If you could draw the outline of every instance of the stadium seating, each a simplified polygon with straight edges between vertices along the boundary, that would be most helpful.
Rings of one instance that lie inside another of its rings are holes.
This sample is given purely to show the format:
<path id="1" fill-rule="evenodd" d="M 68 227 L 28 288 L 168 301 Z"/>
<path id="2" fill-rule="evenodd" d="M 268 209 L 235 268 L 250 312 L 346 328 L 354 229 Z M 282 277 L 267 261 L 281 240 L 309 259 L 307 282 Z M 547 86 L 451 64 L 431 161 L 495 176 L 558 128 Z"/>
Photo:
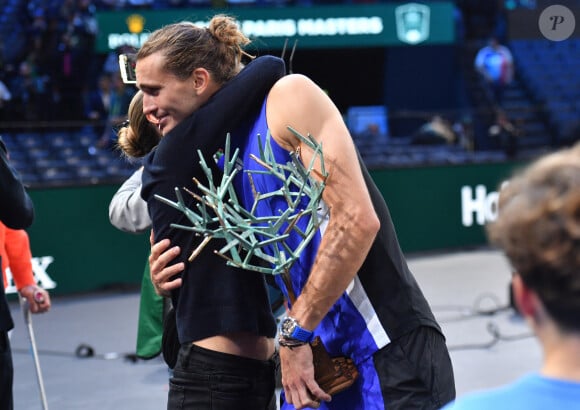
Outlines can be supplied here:
<path id="1" fill-rule="evenodd" d="M 578 139 L 577 131 L 580 120 L 580 62 L 580 38 L 574 38 L 559 42 L 550 41 L 545 39 L 525 40 L 514 40 L 510 43 L 520 75 L 536 103 L 541 106 L 546 120 L 554 136 L 553 145 L 557 146 L 569 144 Z"/>
<path id="2" fill-rule="evenodd" d="M 89 127 L 76 132 L 66 131 L 52 131 L 44 133 L 18 132 L 6 132 L 2 134 L 4 140 L 8 148 L 11 162 L 16 169 L 21 175 L 25 183 L 32 187 L 39 187 L 70 186 L 106 183 L 121 183 L 135 170 L 137 165 L 130 162 L 126 159 L 115 149 L 100 149 L 95 147 L 97 137 Z"/>
<path id="3" fill-rule="evenodd" d="M 510 120 L 524 131 L 517 141 L 522 153 L 527 149 L 541 149 L 569 144 L 579 138 L 580 128 L 580 38 L 559 42 L 537 39 L 512 40 L 507 44 L 515 57 L 516 81 L 506 90 L 504 107 Z M 47 128 L 36 131 L 10 129 L 1 132 L 9 148 L 14 165 L 21 173 L 26 183 L 32 186 L 51 186 L 122 182 L 138 165 L 132 164 L 114 150 L 96 148 L 98 138 L 90 126 L 77 130 Z M 475 151 L 465 144 L 420 146 L 412 144 L 411 136 L 400 135 L 390 136 L 386 121 L 386 108 L 375 105 L 373 121 L 381 115 L 386 125 L 379 121 L 382 138 L 359 138 L 354 128 L 352 133 L 361 156 L 370 168 L 443 164 L 506 160 L 498 142 L 490 138 L 488 130 L 495 120 L 482 96 L 481 100 L 473 100 L 468 115 L 476 132 L 483 136 L 475 143 Z M 11 61 L 21 54 L 22 47 L 26 46 L 26 25 L 35 10 L 56 11 L 63 0 L 0 0 L 0 43 L 11 45 L 3 50 L 5 60 Z M 211 4 L 210 0 L 155 0 L 153 8 L 186 7 Z M 240 3 L 280 5 L 287 4 L 285 0 L 244 0 Z M 474 75 L 472 54 L 467 53 L 464 76 Z M 484 40 L 479 38 L 474 44 L 476 51 Z M 97 1 L 93 4 L 114 4 L 115 1 Z M 305 0 L 293 2 L 302 6 L 312 2 Z M 341 3 L 337 0 L 333 2 L 320 1 L 311 3 Z"/>

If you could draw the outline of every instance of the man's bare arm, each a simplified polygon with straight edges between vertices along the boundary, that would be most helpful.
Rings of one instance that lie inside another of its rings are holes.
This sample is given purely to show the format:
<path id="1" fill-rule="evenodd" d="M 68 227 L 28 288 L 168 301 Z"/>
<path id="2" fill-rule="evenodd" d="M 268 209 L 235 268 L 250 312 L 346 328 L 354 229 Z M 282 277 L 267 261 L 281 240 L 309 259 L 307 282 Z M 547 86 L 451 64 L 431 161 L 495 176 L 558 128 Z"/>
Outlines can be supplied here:
<path id="1" fill-rule="evenodd" d="M 328 174 L 323 199 L 330 209 L 330 217 L 308 280 L 298 297 L 291 307 L 290 316 L 296 319 L 303 328 L 313 330 L 346 289 L 362 265 L 378 231 L 380 225 L 363 178 L 353 142 L 338 110 L 325 93 L 308 78 L 298 75 L 292 75 L 284 78 L 275 85 L 268 98 L 267 114 L 270 131 L 277 143 L 290 151 L 298 152 L 304 164 L 310 164 L 313 156 L 309 148 L 294 136 L 286 127 L 291 126 L 303 135 L 310 134 L 322 145 L 325 169 Z M 281 348 L 280 353 L 282 380 L 287 402 L 293 404 L 296 409 L 317 408 L 321 400 L 330 401 L 331 397 L 321 389 L 314 379 L 314 369 L 310 347 L 306 345 L 291 349 Z"/>
<path id="2" fill-rule="evenodd" d="M 286 127 L 291 126 L 304 135 L 310 134 L 322 145 L 325 167 L 328 174 L 323 199 L 330 209 L 330 219 L 322 239 L 317 256 L 308 281 L 289 313 L 305 328 L 313 330 L 348 286 L 362 265 L 379 229 L 380 225 L 363 178 L 354 144 L 340 113 L 332 101 L 319 87 L 306 77 L 293 74 L 280 80 L 271 91 L 268 101 L 268 120 L 273 138 L 288 150 L 299 150 L 303 163 L 309 164 L 312 158 L 311 150 L 300 142 Z"/>

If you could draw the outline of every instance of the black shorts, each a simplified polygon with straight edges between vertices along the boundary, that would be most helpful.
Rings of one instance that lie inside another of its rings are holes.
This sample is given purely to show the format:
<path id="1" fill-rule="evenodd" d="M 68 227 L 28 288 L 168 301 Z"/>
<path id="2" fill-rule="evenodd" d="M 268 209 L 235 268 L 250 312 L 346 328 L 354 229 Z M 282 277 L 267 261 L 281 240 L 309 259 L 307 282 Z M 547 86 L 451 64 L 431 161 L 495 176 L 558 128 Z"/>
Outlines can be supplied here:
<path id="1" fill-rule="evenodd" d="M 386 408 L 390 410 L 438 409 L 455 398 L 455 385 L 452 365 L 444 336 L 434 327 L 422 326 L 394 341 L 373 355 L 373 360 L 377 371 Z"/>

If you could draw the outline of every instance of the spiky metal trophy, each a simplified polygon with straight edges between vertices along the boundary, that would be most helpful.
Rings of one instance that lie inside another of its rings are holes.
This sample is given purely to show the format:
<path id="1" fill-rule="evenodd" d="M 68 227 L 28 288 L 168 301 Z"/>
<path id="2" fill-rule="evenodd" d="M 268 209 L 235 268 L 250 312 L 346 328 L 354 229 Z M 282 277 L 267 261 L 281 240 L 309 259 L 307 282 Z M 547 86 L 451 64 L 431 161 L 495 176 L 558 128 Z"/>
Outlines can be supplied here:
<path id="1" fill-rule="evenodd" d="M 287 273 L 302 251 L 314 236 L 321 222 L 321 216 L 318 211 L 327 175 L 325 170 L 321 145 L 316 142 L 312 136 L 304 136 L 289 127 L 294 134 L 313 151 L 312 160 L 307 168 L 301 161 L 296 151 L 290 154 L 291 161 L 285 164 L 277 164 L 271 148 L 271 137 L 267 135 L 264 146 L 260 142 L 260 158 L 250 157 L 260 165 L 262 169 L 245 171 L 253 188 L 254 200 L 252 207 L 247 208 L 240 204 L 233 185 L 234 178 L 241 168 L 237 166 L 239 151 L 230 152 L 230 134 L 227 135 L 223 161 L 224 168 L 222 177 L 218 184 L 214 183 L 212 173 L 202 153 L 198 151 L 200 162 L 208 181 L 208 186 L 203 185 L 198 179 L 193 179 L 201 193 L 200 195 L 183 188 L 185 192 L 194 197 L 196 201 L 194 209 L 188 207 L 179 188 L 175 188 L 177 203 L 156 194 L 157 199 L 181 211 L 191 221 L 191 226 L 172 224 L 174 228 L 189 230 L 205 238 L 194 251 L 188 260 L 192 261 L 213 238 L 224 238 L 227 244 L 216 252 L 231 265 L 246 269 L 274 275 Z M 277 215 L 265 216 L 256 216 L 256 210 L 260 201 L 269 199 L 274 196 L 278 196 L 284 199 L 288 206 Z M 282 184 L 277 191 L 263 193 L 257 192 L 253 183 L 253 176 L 257 173 L 266 173 L 280 180 Z M 293 250 L 285 241 L 293 231 L 302 239 Z M 299 228 L 298 222 L 303 217 L 309 217 L 305 230 Z M 255 257 L 268 263 L 264 264 L 252 263 Z M 313 168 L 318 162 L 320 171 Z M 307 198 L 307 206 L 300 205 L 305 203 L 304 198 Z"/>
<path id="2" fill-rule="evenodd" d="M 237 167 L 239 150 L 230 153 L 230 137 L 228 133 L 223 157 L 223 173 L 218 185 L 214 183 L 212 173 L 202 154 L 199 150 L 200 163 L 208 181 L 208 187 L 193 178 L 201 194 L 194 193 L 184 188 L 195 200 L 195 209 L 189 208 L 183 198 L 182 192 L 176 187 L 177 202 L 156 195 L 157 199 L 181 211 L 191 221 L 191 226 L 172 224 L 174 228 L 189 230 L 204 238 L 188 259 L 193 260 L 213 238 L 224 238 L 227 244 L 216 252 L 230 265 L 253 271 L 281 276 L 285 284 L 290 302 L 294 302 L 294 295 L 289 276 L 291 267 L 314 236 L 325 216 L 325 212 L 321 212 L 321 201 L 327 178 L 321 146 L 310 135 L 304 136 L 289 126 L 291 132 L 313 151 L 312 161 L 306 167 L 301 161 L 299 151 L 290 153 L 290 161 L 285 164 L 276 163 L 269 134 L 265 140 L 265 146 L 259 145 L 260 157 L 250 156 L 261 166 L 256 170 L 246 170 L 253 193 L 253 203 L 251 207 L 245 207 L 239 202 L 233 184 L 234 178 L 241 168 Z M 343 356 L 330 358 L 319 336 L 311 342 L 316 380 L 322 389 L 332 395 L 350 387 L 359 375 L 352 359 Z M 253 178 L 256 173 L 268 174 L 282 182 L 276 191 L 262 193 L 257 191 L 253 182 Z M 277 215 L 259 216 L 256 211 L 260 202 L 277 196 L 283 199 L 287 207 L 278 211 Z M 287 240 L 291 234 L 297 234 L 300 239 L 293 249 L 288 245 Z M 308 218 L 304 230 L 299 227 L 298 220 Z M 266 263 L 256 265 L 254 257 Z M 314 169 L 317 163 L 320 170 Z"/>

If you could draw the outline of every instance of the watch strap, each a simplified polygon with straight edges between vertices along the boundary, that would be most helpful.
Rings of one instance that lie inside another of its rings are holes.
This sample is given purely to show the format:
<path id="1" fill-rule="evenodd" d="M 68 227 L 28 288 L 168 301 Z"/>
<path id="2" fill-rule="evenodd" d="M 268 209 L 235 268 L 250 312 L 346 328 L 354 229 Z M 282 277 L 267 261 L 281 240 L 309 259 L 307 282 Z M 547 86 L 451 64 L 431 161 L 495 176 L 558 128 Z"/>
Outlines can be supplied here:
<path id="1" fill-rule="evenodd" d="M 308 343 L 308 342 L 312 341 L 314 334 L 313 332 L 305 329 L 297 325 L 291 335 L 291 338 L 296 339 L 300 341 Z"/>
<path id="2" fill-rule="evenodd" d="M 283 338 L 296 340 L 301 342 L 308 343 L 312 340 L 314 336 L 314 332 L 308 330 L 301 327 L 295 318 L 290 317 L 286 317 L 282 322 L 281 327 L 281 335 Z"/>

